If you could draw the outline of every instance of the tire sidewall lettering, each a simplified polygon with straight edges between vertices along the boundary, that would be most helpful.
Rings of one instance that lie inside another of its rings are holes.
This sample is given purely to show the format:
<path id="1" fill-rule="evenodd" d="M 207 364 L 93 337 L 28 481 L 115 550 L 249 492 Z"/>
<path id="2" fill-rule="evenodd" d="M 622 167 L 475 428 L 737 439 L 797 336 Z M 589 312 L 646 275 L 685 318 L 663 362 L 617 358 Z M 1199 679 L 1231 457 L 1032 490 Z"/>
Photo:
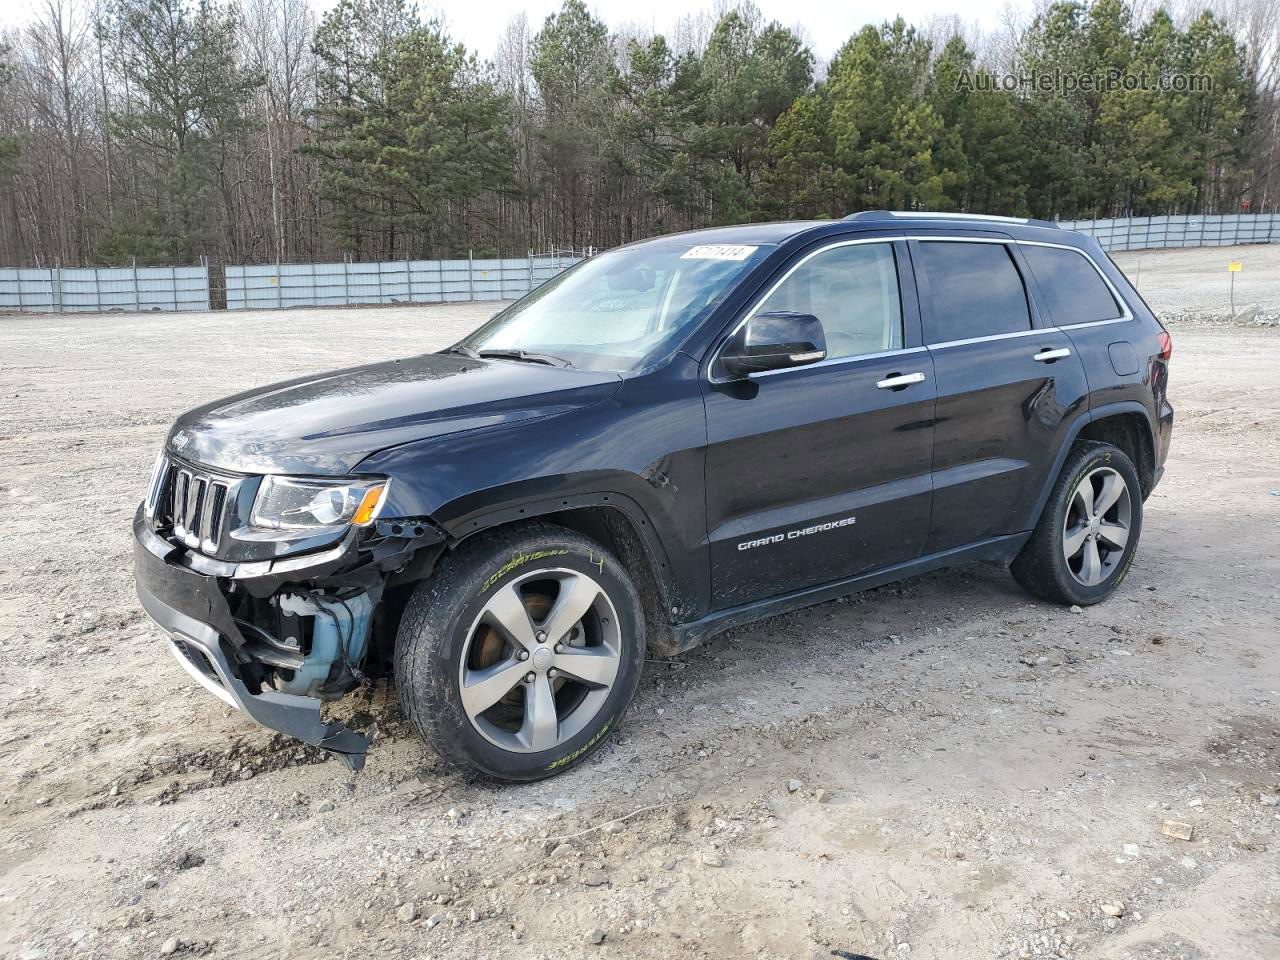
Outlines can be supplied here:
<path id="1" fill-rule="evenodd" d="M 566 769 L 597 747 L 613 728 L 621 714 L 617 701 L 624 700 L 622 710 L 631 698 L 643 659 L 643 628 L 637 621 L 638 609 L 631 609 L 629 592 L 612 565 L 599 551 L 581 549 L 572 543 L 545 543 L 533 549 L 515 551 L 481 569 L 468 598 L 455 613 L 447 628 L 446 641 L 438 647 L 437 671 L 449 681 L 446 694 L 450 707 L 461 727 L 461 735 L 472 755 L 500 757 L 507 763 L 518 765 L 522 773 L 553 772 Z M 616 683 L 599 711 L 600 718 L 563 744 L 541 753 L 511 753 L 494 746 L 474 728 L 461 703 L 457 677 L 469 630 L 490 598 L 513 581 L 540 569 L 570 569 L 595 579 L 607 593 L 618 617 L 624 647 Z M 635 652 L 638 644 L 642 648 L 638 656 Z"/>

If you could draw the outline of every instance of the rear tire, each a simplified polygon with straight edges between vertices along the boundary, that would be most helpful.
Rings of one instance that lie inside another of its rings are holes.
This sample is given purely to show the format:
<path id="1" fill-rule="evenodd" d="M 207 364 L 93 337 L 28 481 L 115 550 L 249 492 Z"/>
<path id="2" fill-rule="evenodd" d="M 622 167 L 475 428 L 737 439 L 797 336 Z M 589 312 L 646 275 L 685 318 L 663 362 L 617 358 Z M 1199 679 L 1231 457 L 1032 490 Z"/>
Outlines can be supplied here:
<path id="1" fill-rule="evenodd" d="M 645 630 L 640 600 L 630 577 L 611 553 L 587 537 L 552 524 L 535 523 L 472 538 L 442 560 L 431 577 L 418 585 L 406 607 L 397 636 L 395 673 L 401 702 L 409 721 L 430 747 L 448 763 L 502 781 L 527 782 L 555 775 L 583 762 L 615 728 L 634 695 L 643 666 Z"/>
<path id="2" fill-rule="evenodd" d="M 1133 561 L 1142 527 L 1143 497 L 1137 471 L 1128 456 L 1117 447 L 1103 443 L 1079 440 L 1070 451 L 1033 534 L 1009 567 L 1016 581 L 1030 593 L 1053 603 L 1086 606 L 1109 598 L 1125 577 Z"/>

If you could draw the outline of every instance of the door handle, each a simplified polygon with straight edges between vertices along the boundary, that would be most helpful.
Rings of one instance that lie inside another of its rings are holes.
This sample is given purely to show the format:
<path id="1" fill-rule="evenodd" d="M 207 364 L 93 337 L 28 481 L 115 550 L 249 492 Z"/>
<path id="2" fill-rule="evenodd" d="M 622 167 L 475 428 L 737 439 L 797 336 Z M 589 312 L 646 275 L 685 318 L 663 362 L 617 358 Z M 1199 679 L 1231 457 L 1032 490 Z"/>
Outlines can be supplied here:
<path id="1" fill-rule="evenodd" d="M 927 378 L 923 372 L 915 372 L 906 374 L 893 374 L 877 382 L 877 388 L 899 390 L 911 385 L 923 382 Z"/>
<path id="2" fill-rule="evenodd" d="M 1059 348 L 1053 349 L 1047 348 L 1042 350 L 1033 356 L 1034 360 L 1039 362 L 1050 363 L 1071 355 L 1071 350 L 1067 348 Z"/>

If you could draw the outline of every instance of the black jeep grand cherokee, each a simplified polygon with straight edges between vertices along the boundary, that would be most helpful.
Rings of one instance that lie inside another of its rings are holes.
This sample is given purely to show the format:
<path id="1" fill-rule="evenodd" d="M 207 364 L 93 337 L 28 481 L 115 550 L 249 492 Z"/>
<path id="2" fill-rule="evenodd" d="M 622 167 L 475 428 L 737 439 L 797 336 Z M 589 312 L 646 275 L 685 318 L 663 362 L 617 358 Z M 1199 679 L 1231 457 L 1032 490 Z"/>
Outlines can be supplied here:
<path id="1" fill-rule="evenodd" d="M 1124 578 L 1137 548 L 1144 500 L 1160 477 L 1173 423 L 1166 388 L 1171 339 L 1095 241 L 1037 221 L 872 212 L 842 221 L 753 225 L 663 237 L 598 255 L 535 290 L 449 350 L 290 381 L 218 401 L 182 416 L 173 427 L 134 525 L 137 592 L 181 663 L 203 686 L 263 724 L 334 752 L 358 769 L 368 739 L 320 716 L 320 706 L 379 674 L 393 673 L 409 720 L 443 758 L 504 780 L 535 780 L 578 764 L 612 731 L 635 692 L 647 649 L 664 656 L 688 649 L 718 630 L 965 560 L 1000 559 L 1027 590 L 1051 602 L 1086 605 L 1106 599 Z"/>

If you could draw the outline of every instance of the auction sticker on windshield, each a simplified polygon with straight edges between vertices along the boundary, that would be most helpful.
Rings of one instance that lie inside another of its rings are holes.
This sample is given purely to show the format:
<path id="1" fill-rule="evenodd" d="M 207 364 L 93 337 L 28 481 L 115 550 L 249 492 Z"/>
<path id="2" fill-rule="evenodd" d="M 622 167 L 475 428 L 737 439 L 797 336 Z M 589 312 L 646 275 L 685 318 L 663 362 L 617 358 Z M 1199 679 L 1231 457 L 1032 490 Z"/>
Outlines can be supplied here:
<path id="1" fill-rule="evenodd" d="M 753 254 L 758 248 L 750 245 L 697 245 L 682 254 L 681 259 L 699 259 L 737 261 L 745 260 Z"/>

